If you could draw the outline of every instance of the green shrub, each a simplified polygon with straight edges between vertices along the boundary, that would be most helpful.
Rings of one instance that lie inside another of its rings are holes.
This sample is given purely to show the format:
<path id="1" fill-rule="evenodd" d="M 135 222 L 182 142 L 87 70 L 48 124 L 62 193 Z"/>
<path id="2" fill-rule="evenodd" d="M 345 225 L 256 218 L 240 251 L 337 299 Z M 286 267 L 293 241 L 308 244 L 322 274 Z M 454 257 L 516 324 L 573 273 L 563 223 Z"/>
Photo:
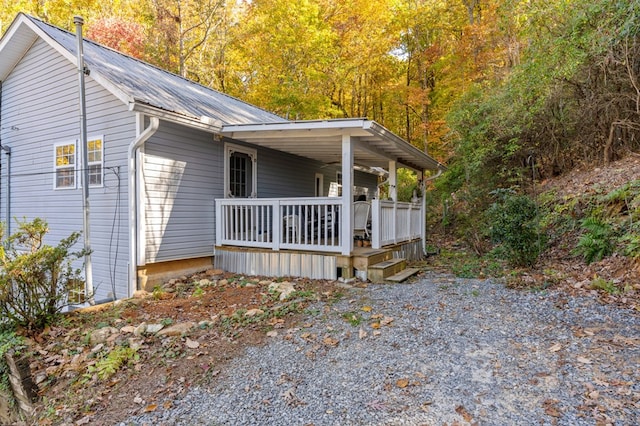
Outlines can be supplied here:
<path id="1" fill-rule="evenodd" d="M 587 264 L 600 260 L 612 254 L 614 247 L 614 233 L 611 225 L 594 216 L 590 216 L 582 221 L 581 226 L 584 231 L 578 242 L 575 252 L 582 255 Z"/>
<path id="2" fill-rule="evenodd" d="M 81 269 L 72 268 L 72 262 L 84 256 L 85 251 L 71 252 L 71 248 L 75 245 L 81 235 L 77 232 L 62 240 L 56 247 L 45 245 L 43 239 L 49 231 L 47 223 L 41 219 L 37 218 L 30 222 L 18 222 L 18 230 L 6 239 L 0 251 L 0 316 L 14 326 L 21 326 L 31 333 L 40 330 L 52 323 L 63 308 L 67 305 L 68 289 L 75 286 L 81 279 Z M 4 239 L 4 227 L 0 225 L 0 239 Z"/>
<path id="3" fill-rule="evenodd" d="M 490 226 L 490 235 L 493 241 L 502 245 L 507 259 L 513 266 L 533 266 L 541 252 L 545 241 L 538 222 L 537 208 L 535 202 L 525 195 L 517 195 L 514 190 L 502 189 L 491 192 L 497 199 L 489 208 L 487 212 Z"/>
<path id="4" fill-rule="evenodd" d="M 620 240 L 624 245 L 625 243 L 624 252 L 625 256 L 635 259 L 640 259 L 640 235 L 636 234 L 629 234 L 624 235 Z"/>

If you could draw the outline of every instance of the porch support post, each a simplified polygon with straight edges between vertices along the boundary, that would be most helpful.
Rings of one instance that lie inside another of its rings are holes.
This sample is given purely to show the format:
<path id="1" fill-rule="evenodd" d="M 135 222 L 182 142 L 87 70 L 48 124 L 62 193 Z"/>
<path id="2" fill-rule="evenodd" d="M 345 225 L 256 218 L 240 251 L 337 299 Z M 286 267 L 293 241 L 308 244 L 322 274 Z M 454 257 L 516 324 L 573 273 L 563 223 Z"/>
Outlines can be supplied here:
<path id="1" fill-rule="evenodd" d="M 390 160 L 389 163 L 389 197 L 395 202 L 397 202 L 397 165 L 396 161 Z"/>
<path id="2" fill-rule="evenodd" d="M 417 195 L 422 198 L 419 199 L 420 205 L 421 216 L 420 227 L 420 231 L 422 246 L 423 255 L 427 256 L 427 252 L 426 248 L 427 244 L 426 225 L 426 185 L 424 179 L 424 171 L 417 171 L 418 188 Z"/>
<path id="3" fill-rule="evenodd" d="M 353 249 L 353 237 L 352 235 L 354 222 L 353 217 L 353 171 L 353 159 L 354 157 L 353 146 L 350 135 L 342 135 L 342 216 L 341 221 L 342 225 L 340 230 L 342 246 L 342 255 L 350 255 Z"/>

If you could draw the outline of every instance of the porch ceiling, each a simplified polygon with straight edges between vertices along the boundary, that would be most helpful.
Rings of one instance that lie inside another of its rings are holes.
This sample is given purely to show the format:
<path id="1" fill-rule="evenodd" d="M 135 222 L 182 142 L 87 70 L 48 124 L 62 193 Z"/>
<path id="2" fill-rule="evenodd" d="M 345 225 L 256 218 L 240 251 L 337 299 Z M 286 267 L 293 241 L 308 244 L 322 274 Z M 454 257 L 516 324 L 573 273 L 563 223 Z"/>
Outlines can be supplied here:
<path id="1" fill-rule="evenodd" d="M 380 167 L 388 169 L 390 159 L 401 165 L 418 171 L 431 170 L 444 170 L 445 166 L 382 126 L 373 121 L 365 119 L 336 119 L 330 120 L 298 121 L 271 123 L 224 125 L 221 132 L 222 136 L 320 161 L 327 164 L 342 162 L 342 135 L 350 135 L 354 144 L 354 164 L 366 167 Z"/>

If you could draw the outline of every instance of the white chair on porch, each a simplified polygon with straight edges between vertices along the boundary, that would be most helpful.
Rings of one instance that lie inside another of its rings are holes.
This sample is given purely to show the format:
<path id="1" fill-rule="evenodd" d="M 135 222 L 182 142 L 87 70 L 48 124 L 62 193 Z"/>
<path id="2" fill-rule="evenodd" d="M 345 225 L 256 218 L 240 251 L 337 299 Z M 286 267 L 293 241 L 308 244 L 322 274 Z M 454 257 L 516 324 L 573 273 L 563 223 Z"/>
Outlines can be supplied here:
<path id="1" fill-rule="evenodd" d="M 354 235 L 359 237 L 369 239 L 370 235 L 369 229 L 371 205 L 370 202 L 364 201 L 355 201 L 354 204 Z"/>
<path id="2" fill-rule="evenodd" d="M 283 217 L 283 222 L 285 234 L 285 243 L 297 243 L 297 237 L 299 226 L 299 219 L 298 215 L 292 214 L 291 215 L 287 215 Z"/>

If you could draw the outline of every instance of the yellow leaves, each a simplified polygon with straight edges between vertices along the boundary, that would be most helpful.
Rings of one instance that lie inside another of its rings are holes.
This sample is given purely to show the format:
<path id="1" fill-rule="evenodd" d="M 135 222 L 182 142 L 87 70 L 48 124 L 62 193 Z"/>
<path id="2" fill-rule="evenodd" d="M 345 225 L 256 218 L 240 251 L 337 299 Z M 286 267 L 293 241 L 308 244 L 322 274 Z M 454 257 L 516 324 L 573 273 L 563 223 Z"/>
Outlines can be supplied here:
<path id="1" fill-rule="evenodd" d="M 157 408 L 158 407 L 157 404 L 150 404 L 145 407 L 144 412 L 147 413 L 155 411 Z"/>
<path id="2" fill-rule="evenodd" d="M 406 388 L 409 384 L 409 379 L 407 378 L 401 378 L 396 381 L 396 386 L 399 388 Z"/>
<path id="3" fill-rule="evenodd" d="M 377 314 L 379 315 L 374 315 L 370 318 L 379 320 L 372 323 L 371 326 L 374 329 L 379 329 L 384 326 L 390 326 L 391 324 L 394 320 L 394 318 L 385 316 L 381 314 Z"/>
<path id="4" fill-rule="evenodd" d="M 364 306 L 360 309 L 364 312 L 370 312 L 372 311 L 372 307 L 370 306 Z"/>

